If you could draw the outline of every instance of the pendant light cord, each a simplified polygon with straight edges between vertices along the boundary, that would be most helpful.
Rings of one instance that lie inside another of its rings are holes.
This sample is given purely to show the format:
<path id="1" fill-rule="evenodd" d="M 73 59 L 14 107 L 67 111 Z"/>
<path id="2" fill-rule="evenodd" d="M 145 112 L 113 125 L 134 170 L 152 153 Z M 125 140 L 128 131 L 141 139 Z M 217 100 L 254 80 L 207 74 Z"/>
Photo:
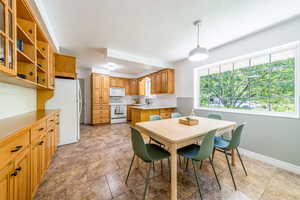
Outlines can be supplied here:
<path id="1" fill-rule="evenodd" d="M 199 47 L 199 27 L 200 23 L 198 23 L 197 26 L 197 47 Z"/>

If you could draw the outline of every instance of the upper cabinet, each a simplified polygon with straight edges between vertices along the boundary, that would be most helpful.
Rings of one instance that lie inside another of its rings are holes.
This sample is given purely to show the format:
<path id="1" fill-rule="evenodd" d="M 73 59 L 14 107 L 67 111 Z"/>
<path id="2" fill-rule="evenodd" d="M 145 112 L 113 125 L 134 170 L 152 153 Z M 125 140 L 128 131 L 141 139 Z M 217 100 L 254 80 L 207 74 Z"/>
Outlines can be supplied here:
<path id="1" fill-rule="evenodd" d="M 76 77 L 76 58 L 71 56 L 68 56 L 60 54 L 55 54 L 55 76 L 57 77 L 75 79 Z"/>
<path id="2" fill-rule="evenodd" d="M 15 52 L 16 32 L 16 26 L 15 22 L 16 16 L 16 5 L 15 0 L 0 0 L 0 72 L 1 72 L 7 75 L 16 75 L 17 71 L 16 66 L 16 56 Z"/>
<path id="3" fill-rule="evenodd" d="M 174 92 L 174 70 L 172 69 L 165 69 L 158 72 L 156 72 L 150 75 L 151 81 L 151 94 L 173 94 Z"/>
<path id="4" fill-rule="evenodd" d="M 54 89 L 54 73 L 53 69 L 54 65 L 53 50 L 48 39 L 27 0 L 0 0 L 0 81 L 18 85 L 25 87 L 44 89 Z"/>
<path id="5" fill-rule="evenodd" d="M 129 82 L 129 94 L 132 95 L 138 95 L 139 91 L 138 93 L 138 80 L 136 79 L 130 79 Z"/>

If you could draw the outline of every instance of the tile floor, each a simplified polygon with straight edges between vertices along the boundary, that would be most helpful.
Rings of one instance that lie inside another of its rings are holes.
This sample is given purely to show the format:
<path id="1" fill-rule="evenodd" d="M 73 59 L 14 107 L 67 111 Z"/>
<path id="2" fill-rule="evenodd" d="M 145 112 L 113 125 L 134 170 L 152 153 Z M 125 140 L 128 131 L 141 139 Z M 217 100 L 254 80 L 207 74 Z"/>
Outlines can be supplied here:
<path id="1" fill-rule="evenodd" d="M 146 165 L 142 165 L 140 169 L 133 170 L 128 182 L 128 187 L 124 183 L 132 155 L 132 151 L 130 139 L 130 129 L 128 124 L 117 124 L 96 127 L 88 126 L 82 127 L 80 143 L 72 144 L 63 146 L 59 148 L 37 192 L 35 199 L 72 200 L 90 199 L 103 200 L 130 200 L 141 199 L 143 194 Z M 234 191 L 231 179 L 223 153 L 217 153 L 214 161 L 217 173 L 222 186 L 222 191 L 219 191 L 211 168 L 208 162 L 204 163 L 203 168 L 199 171 L 201 182 L 202 193 L 205 200 L 221 199 L 228 200 L 300 200 L 300 176 L 243 156 L 249 175 L 246 177 L 239 163 L 234 168 L 234 173 L 238 189 L 238 191 Z M 161 172 L 160 163 L 156 163 L 155 172 L 152 171 L 148 199 L 163 200 L 169 199 L 169 174 L 167 161 L 165 161 L 163 167 L 163 173 Z M 198 199 L 196 184 L 191 167 L 188 171 L 181 169 L 178 172 L 178 199 L 183 200 L 191 200 Z"/>

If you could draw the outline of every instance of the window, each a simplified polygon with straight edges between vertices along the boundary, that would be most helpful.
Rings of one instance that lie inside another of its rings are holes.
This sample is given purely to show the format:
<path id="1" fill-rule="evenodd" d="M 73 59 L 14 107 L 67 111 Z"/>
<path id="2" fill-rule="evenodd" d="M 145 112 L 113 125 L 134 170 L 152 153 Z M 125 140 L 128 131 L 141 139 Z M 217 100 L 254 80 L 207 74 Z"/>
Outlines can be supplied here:
<path id="1" fill-rule="evenodd" d="M 196 68 L 194 72 L 195 78 L 195 107 L 226 111 L 250 112 L 255 113 L 295 116 L 298 115 L 298 100 L 297 93 L 298 83 L 297 78 L 298 66 L 297 61 L 299 52 L 297 43 L 287 45 L 271 49 L 256 53 L 251 56 L 245 56 L 212 65 Z"/>

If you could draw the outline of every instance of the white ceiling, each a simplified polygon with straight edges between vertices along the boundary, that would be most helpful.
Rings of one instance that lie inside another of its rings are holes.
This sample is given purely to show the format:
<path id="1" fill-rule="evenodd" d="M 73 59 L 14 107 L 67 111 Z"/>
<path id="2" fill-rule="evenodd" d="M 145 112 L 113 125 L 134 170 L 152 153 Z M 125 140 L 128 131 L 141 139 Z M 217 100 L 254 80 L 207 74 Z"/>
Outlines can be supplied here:
<path id="1" fill-rule="evenodd" d="M 186 58 L 190 50 L 195 47 L 195 27 L 192 25 L 193 21 L 200 18 L 204 21 L 201 30 L 200 41 L 202 45 L 209 48 L 213 48 L 251 33 L 290 18 L 300 13 L 300 0 L 195 0 L 164 0 L 160 1 L 146 0 L 91 0 L 87 1 L 77 0 L 53 0 L 49 1 L 43 1 L 52 29 L 59 44 L 62 48 L 70 50 L 79 57 L 79 67 L 88 67 L 99 64 L 103 61 L 99 52 L 104 48 L 110 48 L 129 54 L 157 60 L 163 62 L 174 62 Z"/>

